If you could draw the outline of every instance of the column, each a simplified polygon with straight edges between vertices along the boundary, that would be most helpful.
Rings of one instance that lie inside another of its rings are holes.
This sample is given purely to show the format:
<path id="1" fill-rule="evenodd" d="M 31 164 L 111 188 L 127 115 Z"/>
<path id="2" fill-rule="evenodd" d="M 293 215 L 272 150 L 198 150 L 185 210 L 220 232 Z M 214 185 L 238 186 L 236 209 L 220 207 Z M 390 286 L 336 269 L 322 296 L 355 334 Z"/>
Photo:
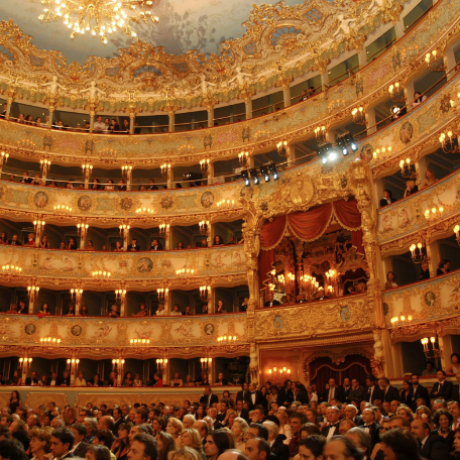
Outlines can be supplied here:
<path id="1" fill-rule="evenodd" d="M 391 354 L 393 366 L 393 375 L 388 378 L 392 378 L 399 377 L 403 375 L 404 375 L 404 370 L 402 354 L 402 346 L 401 342 L 399 342 L 391 346 Z"/>
<path id="2" fill-rule="evenodd" d="M 54 120 L 55 104 L 53 103 L 52 102 L 49 106 L 49 114 L 48 127 L 51 128 L 53 124 Z"/>
<path id="3" fill-rule="evenodd" d="M 323 92 L 327 92 L 329 84 L 329 77 L 327 67 L 321 74 L 322 90 Z"/>
<path id="4" fill-rule="evenodd" d="M 214 359 L 211 359 L 213 360 L 208 361 L 208 380 L 211 386 L 212 385 L 213 385 L 215 381 L 214 363 Z"/>
<path id="5" fill-rule="evenodd" d="M 403 19 L 399 19 L 394 26 L 395 31 L 396 39 L 400 39 L 404 34 L 405 31 Z"/>
<path id="6" fill-rule="evenodd" d="M 421 182 L 423 182 L 426 172 L 428 168 L 427 161 L 428 157 L 424 155 L 424 157 L 419 158 L 415 164 L 416 170 L 418 175 L 418 179 L 417 182 L 420 186 Z"/>
<path id="7" fill-rule="evenodd" d="M 89 132 L 93 132 L 94 126 L 94 121 L 96 113 L 95 114 L 96 105 L 92 103 L 90 106 L 90 128 Z"/>
<path id="8" fill-rule="evenodd" d="M 130 134 L 134 134 L 135 120 L 135 110 L 131 108 L 130 109 Z"/>
<path id="9" fill-rule="evenodd" d="M 167 386 L 169 386 L 171 380 L 170 377 L 170 362 L 169 358 L 166 364 L 164 364 L 164 365 L 163 384 Z"/>
<path id="10" fill-rule="evenodd" d="M 172 231 L 171 227 L 168 231 L 168 229 L 166 229 L 165 240 L 165 249 L 167 250 L 171 250 L 172 248 Z M 166 306 L 165 307 L 166 309 Z"/>
<path id="11" fill-rule="evenodd" d="M 291 104 L 291 97 L 290 84 L 286 82 L 282 87 L 283 91 L 283 95 L 284 107 L 285 108 L 289 107 Z"/>
<path id="12" fill-rule="evenodd" d="M 412 110 L 412 103 L 414 99 L 415 90 L 414 85 L 414 80 L 408 81 L 404 89 L 405 98 L 407 106 L 407 111 L 408 111 Z"/>
<path id="13" fill-rule="evenodd" d="M 210 185 L 213 183 L 214 173 L 214 164 L 212 161 L 208 164 L 207 171 L 207 177 L 208 185 Z"/>
<path id="14" fill-rule="evenodd" d="M 443 58 L 445 67 L 446 68 L 447 80 L 449 80 L 454 76 L 455 72 L 451 71 L 456 67 L 457 64 L 454 52 L 454 49 L 452 45 L 451 47 L 446 50 L 446 54 Z"/>
<path id="15" fill-rule="evenodd" d="M 80 237 L 80 250 L 84 250 L 86 246 L 86 240 L 87 234 L 86 230 L 81 230 Z"/>
<path id="16" fill-rule="evenodd" d="M 450 364 L 450 358 L 451 354 L 455 351 L 453 350 L 452 337 L 449 335 L 447 335 L 442 337 L 438 336 L 439 349 L 441 350 L 442 354 L 440 359 L 442 367 L 445 371 Z"/>
<path id="17" fill-rule="evenodd" d="M 358 56 L 359 65 L 360 69 L 366 66 L 367 64 L 367 51 L 365 46 L 363 45 L 362 49 L 359 51 Z"/>
<path id="18" fill-rule="evenodd" d="M 42 232 L 41 230 L 41 226 L 39 227 L 37 227 L 37 231 L 35 233 L 35 247 L 38 248 L 39 246 Z"/>
<path id="19" fill-rule="evenodd" d="M 173 189 L 175 188 L 174 183 L 174 174 L 173 167 L 172 167 L 168 169 L 167 178 L 167 189 Z"/>
<path id="20" fill-rule="evenodd" d="M 121 294 L 120 311 L 120 317 L 123 317 L 127 316 L 126 313 L 126 307 L 127 299 L 127 295 L 125 295 Z M 124 289 L 124 288 L 125 287 L 121 288 Z"/>
<path id="21" fill-rule="evenodd" d="M 214 287 L 213 289 L 212 287 L 211 292 L 208 298 L 209 299 L 208 304 L 208 312 L 211 314 L 215 313 L 215 306 L 216 300 L 215 302 L 216 293 Z"/>
<path id="22" fill-rule="evenodd" d="M 169 111 L 168 112 L 169 126 L 168 131 L 170 132 L 174 132 L 175 130 L 175 112 L 172 110 L 171 110 Z"/>
<path id="23" fill-rule="evenodd" d="M 207 112 L 208 120 L 207 118 L 208 128 L 210 128 L 214 126 L 214 106 L 208 106 L 207 108 Z"/>
<path id="24" fill-rule="evenodd" d="M 247 97 L 245 100 L 245 104 L 246 120 L 248 120 L 252 118 L 252 99 L 251 97 Z"/>
<path id="25" fill-rule="evenodd" d="M 14 99 L 14 95 L 15 91 L 14 92 L 15 87 L 11 88 L 11 84 L 8 90 L 7 101 L 7 107 L 5 117 L 8 120 L 10 117 L 11 107 Z"/>
<path id="26" fill-rule="evenodd" d="M 377 131 L 376 120 L 375 108 L 374 107 L 370 107 L 367 111 L 366 116 L 366 123 L 367 135 L 371 135 Z"/>
<path id="27" fill-rule="evenodd" d="M 29 301 L 28 310 L 28 314 L 34 314 L 34 307 L 37 294 L 35 293 L 30 292 L 29 295 Z M 30 284 L 34 285 L 35 283 L 33 282 Z"/>
<path id="28" fill-rule="evenodd" d="M 166 315 L 170 315 L 172 310 L 172 293 L 170 290 L 167 296 L 165 293 L 164 306 L 166 312 Z"/>
<path id="29" fill-rule="evenodd" d="M 427 252 L 428 262 L 430 274 L 430 278 L 435 278 L 436 276 L 437 268 L 440 262 L 440 254 L 439 241 L 434 241 L 426 246 Z"/>
<path id="30" fill-rule="evenodd" d="M 286 150 L 287 154 L 286 155 L 287 165 L 289 166 L 294 164 L 295 162 L 295 145 L 289 145 L 291 144 L 287 145 Z"/>

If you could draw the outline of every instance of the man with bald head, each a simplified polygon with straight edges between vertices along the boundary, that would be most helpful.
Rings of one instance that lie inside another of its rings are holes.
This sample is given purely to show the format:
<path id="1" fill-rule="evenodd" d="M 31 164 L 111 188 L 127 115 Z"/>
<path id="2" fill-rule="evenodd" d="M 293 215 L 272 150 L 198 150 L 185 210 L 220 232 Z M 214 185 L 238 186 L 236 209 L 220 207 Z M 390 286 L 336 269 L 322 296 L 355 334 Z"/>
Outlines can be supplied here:
<path id="1" fill-rule="evenodd" d="M 322 435 L 328 440 L 332 438 L 335 435 L 339 434 L 340 416 L 340 410 L 335 406 L 329 406 L 326 411 L 326 419 L 329 425 L 323 428 L 322 429 Z"/>
<path id="2" fill-rule="evenodd" d="M 209 431 L 209 427 L 207 423 L 205 421 L 201 420 L 198 420 L 194 422 L 193 427 L 195 429 L 198 431 L 201 437 L 201 439 L 205 440 Z"/>
<path id="3" fill-rule="evenodd" d="M 242 453 L 238 450 L 234 449 L 230 449 L 228 450 L 227 450 L 218 457 L 218 460 L 248 460 L 248 458 Z"/>

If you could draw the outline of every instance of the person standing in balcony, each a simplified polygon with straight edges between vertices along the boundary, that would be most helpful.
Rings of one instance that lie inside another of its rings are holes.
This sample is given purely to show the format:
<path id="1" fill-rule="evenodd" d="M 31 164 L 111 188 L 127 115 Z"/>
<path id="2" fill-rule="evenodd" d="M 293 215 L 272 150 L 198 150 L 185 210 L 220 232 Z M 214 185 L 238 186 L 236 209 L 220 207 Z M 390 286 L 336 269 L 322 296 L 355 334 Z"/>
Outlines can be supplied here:
<path id="1" fill-rule="evenodd" d="M 450 263 L 451 263 L 449 259 L 442 259 L 440 263 L 439 264 L 437 271 L 437 276 L 444 275 L 450 272 Z"/>
<path id="2" fill-rule="evenodd" d="M 425 178 L 421 185 L 421 189 L 427 188 L 428 187 L 436 183 L 438 181 L 437 180 L 434 173 L 431 169 L 427 169 L 426 173 L 425 174 Z"/>
<path id="3" fill-rule="evenodd" d="M 390 190 L 384 190 L 383 193 L 383 197 L 380 201 L 380 207 L 383 207 L 390 204 L 394 202 L 393 197 L 392 199 L 392 194 Z"/>
<path id="4" fill-rule="evenodd" d="M 219 298 L 215 311 L 216 314 L 222 314 L 226 313 L 226 309 L 222 300 L 220 299 Z"/>
<path id="5" fill-rule="evenodd" d="M 387 280 L 385 284 L 385 289 L 392 289 L 398 287 L 398 285 L 395 280 L 395 275 L 393 271 L 389 271 L 387 274 Z"/>
<path id="6" fill-rule="evenodd" d="M 102 116 L 98 115 L 96 121 L 93 126 L 94 133 L 95 132 L 96 132 L 100 133 L 105 130 L 106 126 L 105 127 L 105 123 L 102 122 Z"/>
<path id="7" fill-rule="evenodd" d="M 133 237 L 132 242 L 129 246 L 128 244 L 128 251 L 134 252 L 139 251 L 140 251 L 140 248 L 138 244 L 137 243 L 137 239 Z"/>

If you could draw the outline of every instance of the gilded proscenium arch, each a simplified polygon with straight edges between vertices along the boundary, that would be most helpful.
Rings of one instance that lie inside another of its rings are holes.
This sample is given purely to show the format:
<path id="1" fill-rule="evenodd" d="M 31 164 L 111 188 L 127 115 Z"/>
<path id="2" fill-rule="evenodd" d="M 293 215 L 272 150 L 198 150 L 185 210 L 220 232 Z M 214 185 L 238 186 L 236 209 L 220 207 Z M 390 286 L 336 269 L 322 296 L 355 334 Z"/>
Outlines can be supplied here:
<path id="1" fill-rule="evenodd" d="M 341 121 L 344 117 L 349 118 L 352 105 L 375 103 L 387 96 L 388 81 L 378 77 L 380 69 L 386 68 L 385 76 L 390 74 L 397 79 L 410 78 L 411 72 L 418 73 L 423 66 L 423 55 L 433 44 L 427 39 L 419 48 L 423 53 L 403 65 L 398 72 L 398 68 L 393 72 L 389 72 L 393 65 L 393 54 L 398 53 L 403 57 L 405 46 L 409 46 L 410 37 L 406 36 L 391 50 L 374 61 L 353 77 L 353 82 L 360 78 L 363 82 L 366 93 L 361 100 L 356 100 L 355 91 L 344 91 L 352 81 L 345 81 L 326 96 L 332 98 L 346 96 L 351 106 L 344 111 L 330 116 L 327 109 L 328 102 L 321 96 L 286 109 L 279 113 L 244 122 L 240 125 L 250 128 L 252 133 L 271 131 L 268 137 L 246 145 L 254 147 L 258 153 L 272 149 L 279 140 L 299 141 L 312 134 L 314 125 L 305 127 L 306 115 L 312 114 L 312 121 L 329 118 L 332 125 Z M 202 139 L 191 139 L 191 151 L 180 154 L 181 146 L 189 144 L 189 133 L 155 134 L 156 146 L 171 145 L 158 156 L 152 159 L 150 146 L 143 146 L 138 141 L 144 138 L 151 140 L 151 136 L 136 136 L 135 144 L 126 140 L 119 141 L 128 145 L 128 150 L 120 153 L 119 161 L 123 161 L 133 153 L 133 148 L 140 154 L 138 158 L 149 164 L 159 164 L 167 157 L 176 156 L 176 164 L 187 164 L 192 161 L 196 161 L 207 155 L 211 155 L 214 159 L 232 157 L 236 156 L 245 146 L 244 140 L 239 146 L 235 147 L 235 141 L 240 135 L 241 126 L 237 124 L 200 131 L 204 136 L 211 136 L 215 141 L 222 137 L 232 140 L 222 143 L 217 150 L 212 148 L 205 155 L 202 144 Z M 446 27 L 452 17 L 445 18 L 436 7 L 429 15 L 428 19 L 423 21 L 414 28 L 427 27 L 439 38 L 449 40 L 460 31 L 460 24 L 456 23 L 450 27 Z M 73 144 L 69 152 L 72 156 L 51 154 L 55 163 L 68 163 L 74 157 L 80 163 L 85 156 L 75 156 L 75 151 L 82 151 L 88 135 L 73 133 L 54 133 L 55 136 L 68 136 Z M 446 28 L 442 35 L 437 34 L 439 30 L 434 25 L 433 18 L 440 20 L 439 17 L 444 18 Z M 111 138 L 100 134 L 97 139 L 101 140 Z M 299 119 L 296 127 L 292 126 L 296 115 Z M 83 136 L 75 148 L 75 139 Z M 147 148 L 149 155 L 141 152 Z M 98 156 L 94 155 L 93 160 L 98 161 Z M 455 7 L 451 3 L 447 10 Z M 44 141 L 36 141 L 38 146 Z M 8 140 L 4 138 L 4 143 L 9 144 Z M 425 39 L 427 34 L 420 34 Z M 34 133 L 33 126 L 29 132 Z"/>

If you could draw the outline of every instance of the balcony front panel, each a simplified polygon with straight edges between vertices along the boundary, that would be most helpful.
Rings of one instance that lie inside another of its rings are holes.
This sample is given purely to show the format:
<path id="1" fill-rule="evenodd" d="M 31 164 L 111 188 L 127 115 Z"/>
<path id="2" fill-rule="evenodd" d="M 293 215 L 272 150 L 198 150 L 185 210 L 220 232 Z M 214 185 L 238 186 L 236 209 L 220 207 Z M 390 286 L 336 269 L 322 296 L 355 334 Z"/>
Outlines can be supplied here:
<path id="1" fill-rule="evenodd" d="M 447 231 L 455 226 L 459 219 L 460 205 L 459 195 L 460 173 L 456 172 L 431 186 L 417 193 L 388 206 L 378 209 L 378 228 L 377 232 L 379 244 L 383 245 L 382 252 L 386 253 L 403 249 L 407 253 L 411 244 L 420 241 L 420 231 L 429 229 L 431 233 L 438 231 Z M 443 209 L 442 216 L 439 211 L 439 207 Z M 424 215 L 428 210 L 429 218 Z M 437 213 L 431 212 L 434 207 Z"/>
<path id="2" fill-rule="evenodd" d="M 57 279 L 61 279 L 65 284 L 72 279 L 88 279 L 92 282 L 92 272 L 98 270 L 109 271 L 113 280 L 139 281 L 146 289 L 161 280 L 168 280 L 182 284 L 187 283 L 187 279 L 179 278 L 175 271 L 184 268 L 195 269 L 193 277 L 225 277 L 238 279 L 246 275 L 246 261 L 243 244 L 205 249 L 161 251 L 131 252 L 115 252 L 67 251 L 8 246 L 2 246 L 0 253 L 0 266 L 6 264 L 13 264 L 23 268 L 22 275 L 26 276 Z"/>

